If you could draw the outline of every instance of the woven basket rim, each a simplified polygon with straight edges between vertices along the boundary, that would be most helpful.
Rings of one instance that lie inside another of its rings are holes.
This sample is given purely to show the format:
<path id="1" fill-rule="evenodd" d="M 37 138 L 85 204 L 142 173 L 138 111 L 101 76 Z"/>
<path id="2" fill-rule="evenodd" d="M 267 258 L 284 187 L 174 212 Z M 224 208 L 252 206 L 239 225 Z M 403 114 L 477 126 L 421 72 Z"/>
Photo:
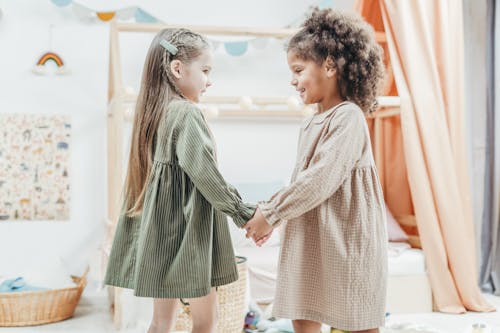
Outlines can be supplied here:
<path id="1" fill-rule="evenodd" d="M 42 325 L 60 321 L 69 318 L 73 316 L 87 282 L 87 269 L 82 277 L 72 277 L 77 284 L 75 287 L 62 288 L 58 289 L 7 293 L 0 293 L 0 307 L 4 311 L 0 311 L 0 327 L 10 327 L 33 326 Z M 26 308 L 30 312 L 23 312 Z"/>
<path id="2" fill-rule="evenodd" d="M 246 262 L 247 260 L 248 259 L 244 256 L 240 256 L 239 255 L 235 256 L 236 260 L 236 264 L 240 264 Z"/>
<path id="3" fill-rule="evenodd" d="M 86 277 L 88 273 L 88 268 L 81 277 L 71 275 L 71 277 L 77 285 L 70 287 L 44 290 L 30 291 L 10 292 L 6 292 L 0 293 L 0 298 L 16 298 L 30 296 L 30 295 L 59 293 L 66 291 L 79 291 L 82 286 L 85 287 L 87 283 Z"/>

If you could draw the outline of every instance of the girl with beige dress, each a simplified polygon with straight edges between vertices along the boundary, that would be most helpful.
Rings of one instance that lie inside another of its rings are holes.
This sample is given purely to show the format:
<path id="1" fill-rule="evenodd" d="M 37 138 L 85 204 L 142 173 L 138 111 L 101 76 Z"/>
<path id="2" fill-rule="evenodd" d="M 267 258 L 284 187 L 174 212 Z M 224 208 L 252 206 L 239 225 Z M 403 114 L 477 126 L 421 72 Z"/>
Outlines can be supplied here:
<path id="1" fill-rule="evenodd" d="M 252 237 L 258 245 L 262 244 L 278 224 L 285 221 L 278 271 L 277 289 L 273 311 L 275 317 L 292 319 L 295 333 L 320 332 L 322 322 L 338 329 L 353 332 L 379 332 L 378 328 L 384 325 L 387 265 L 387 244 L 384 200 L 372 154 L 369 134 L 364 115 L 374 109 L 384 73 L 381 48 L 377 45 L 372 28 L 357 15 L 340 13 L 330 9 L 315 9 L 305 21 L 300 31 L 290 39 L 287 51 L 288 62 L 292 75 L 291 83 L 299 92 L 304 104 L 316 104 L 318 111 L 304 122 L 300 131 L 298 154 L 291 184 L 273 195 L 269 201 L 260 203 L 254 216 L 245 226 L 247 237 Z"/>

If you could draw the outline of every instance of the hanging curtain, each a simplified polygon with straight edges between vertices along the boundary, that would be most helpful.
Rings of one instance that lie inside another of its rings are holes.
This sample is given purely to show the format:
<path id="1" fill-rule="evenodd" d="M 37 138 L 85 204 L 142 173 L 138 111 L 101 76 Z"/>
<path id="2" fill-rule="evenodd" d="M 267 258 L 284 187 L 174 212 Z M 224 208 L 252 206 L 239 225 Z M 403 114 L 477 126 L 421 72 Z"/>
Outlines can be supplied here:
<path id="1" fill-rule="evenodd" d="M 401 102 L 401 121 L 404 149 L 410 187 L 421 243 L 424 251 L 435 302 L 438 312 L 461 313 L 467 310 L 478 311 L 491 311 L 495 310 L 483 298 L 478 286 L 474 225 L 473 227 L 464 131 L 464 77 L 462 9 L 461 3 L 454 0 L 436 1 L 432 0 L 410 1 L 384 0 L 380 2 L 394 75 Z"/>
<path id="2" fill-rule="evenodd" d="M 494 82 L 500 78 L 500 61 L 500 47 L 496 40 L 495 36 L 500 36 L 498 18 L 499 9 L 494 0 L 487 0 L 486 36 L 486 98 L 487 102 L 486 109 L 486 156 L 484 178 L 484 204 L 482 220 L 481 245 L 482 258 L 481 271 L 481 286 L 484 291 L 493 292 L 500 296 L 500 252 L 499 235 L 500 173 L 500 104 L 495 97 L 500 95 L 500 86 Z"/>

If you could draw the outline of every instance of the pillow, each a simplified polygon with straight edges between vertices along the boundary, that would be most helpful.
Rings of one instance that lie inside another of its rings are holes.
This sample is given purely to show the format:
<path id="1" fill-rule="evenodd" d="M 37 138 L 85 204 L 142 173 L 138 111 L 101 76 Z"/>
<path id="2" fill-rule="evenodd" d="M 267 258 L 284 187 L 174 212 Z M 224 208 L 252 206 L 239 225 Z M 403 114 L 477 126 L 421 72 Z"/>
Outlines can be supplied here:
<path id="1" fill-rule="evenodd" d="M 238 191 L 245 202 L 252 203 L 256 203 L 260 201 L 268 200 L 270 197 L 284 186 L 284 181 L 274 181 L 270 182 L 240 183 L 233 184 Z M 229 228 L 234 248 L 242 247 L 255 246 L 255 245 L 252 239 L 247 239 L 246 236 L 245 230 L 237 227 L 234 223 L 231 218 L 228 218 L 229 224 Z M 262 245 L 262 247 L 279 246 L 280 244 L 280 237 L 279 226 L 273 233 L 268 241 Z"/>
<path id="2" fill-rule="evenodd" d="M 42 258 L 40 261 L 28 268 L 25 273 L 26 282 L 31 285 L 51 289 L 56 289 L 74 287 L 75 285 L 64 263 L 61 258 Z"/>
<path id="3" fill-rule="evenodd" d="M 395 242 L 408 241 L 408 236 L 401 227 L 392 214 L 386 205 L 387 228 L 388 236 L 388 240 L 392 242 Z"/>

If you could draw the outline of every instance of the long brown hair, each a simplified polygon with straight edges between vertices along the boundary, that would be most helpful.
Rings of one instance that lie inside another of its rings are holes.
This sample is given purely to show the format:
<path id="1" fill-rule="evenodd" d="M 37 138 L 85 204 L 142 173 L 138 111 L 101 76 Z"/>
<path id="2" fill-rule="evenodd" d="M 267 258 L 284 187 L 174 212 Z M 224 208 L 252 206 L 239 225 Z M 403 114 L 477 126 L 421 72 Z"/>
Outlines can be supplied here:
<path id="1" fill-rule="evenodd" d="M 134 117 L 129 159 L 124 192 L 126 213 L 131 216 L 140 214 L 143 207 L 145 191 L 151 168 L 155 150 L 156 131 L 168 105 L 175 98 L 184 98 L 176 83 L 170 68 L 171 61 L 176 59 L 185 64 L 189 64 L 198 57 L 209 44 L 202 36 L 187 29 L 164 29 L 157 34 L 151 44 L 145 62 L 142 75 L 141 86 L 137 100 Z M 165 41 L 174 47 L 174 51 L 165 48 Z"/>

